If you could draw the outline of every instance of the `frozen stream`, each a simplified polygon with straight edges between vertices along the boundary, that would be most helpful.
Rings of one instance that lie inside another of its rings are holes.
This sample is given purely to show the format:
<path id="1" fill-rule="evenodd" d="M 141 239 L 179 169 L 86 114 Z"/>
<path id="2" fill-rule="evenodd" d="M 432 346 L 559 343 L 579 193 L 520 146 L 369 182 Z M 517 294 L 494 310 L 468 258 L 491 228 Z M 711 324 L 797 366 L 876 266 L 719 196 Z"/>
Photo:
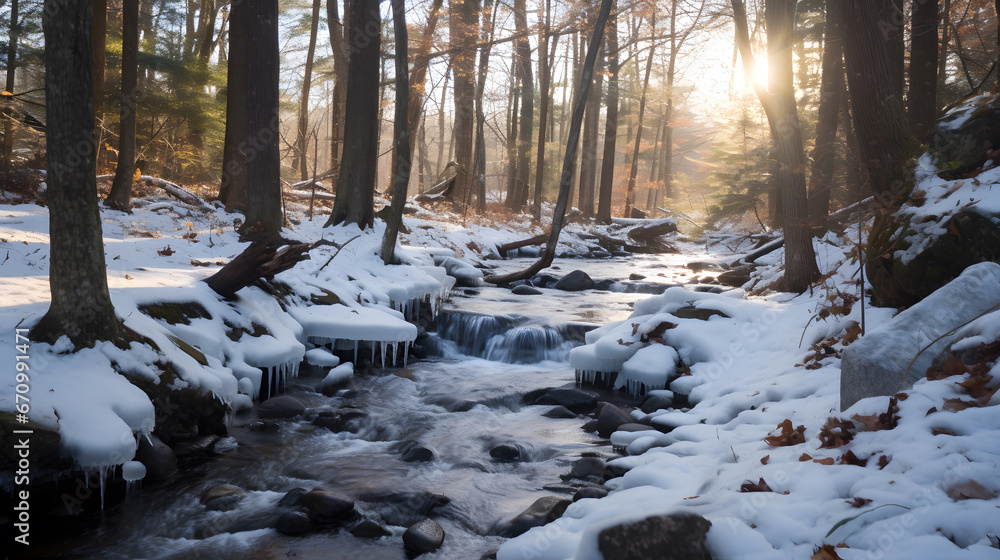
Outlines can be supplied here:
<path id="1" fill-rule="evenodd" d="M 187 465 L 177 479 L 155 487 L 147 485 L 119 506 L 83 523 L 81 536 L 61 545 L 59 558 L 262 559 L 406 559 L 400 537 L 407 526 L 429 516 L 440 522 L 447 534 L 443 548 L 422 558 L 475 560 L 499 547 L 505 538 L 496 535 L 499 526 L 545 495 L 568 497 L 584 482 L 564 480 L 580 455 L 614 456 L 608 442 L 580 429 L 588 418 L 553 419 L 541 416 L 551 407 L 524 405 L 523 394 L 548 387 L 573 387 L 573 372 L 564 360 L 573 338 L 585 329 L 580 323 L 598 324 L 627 317 L 631 303 L 647 295 L 606 291 L 564 292 L 546 289 L 542 295 L 518 296 L 503 288 L 456 288 L 446 310 L 506 318 L 479 342 L 467 340 L 475 335 L 466 323 L 447 336 L 458 340 L 433 343 L 444 355 L 411 362 L 408 368 L 356 376 L 349 387 L 330 398 L 314 391 L 320 377 L 305 376 L 291 381 L 286 391 L 312 409 L 355 407 L 363 413 L 357 433 L 334 433 L 304 420 L 280 421 L 279 432 L 251 431 L 252 415 L 238 416 L 230 432 L 237 445 L 193 466 Z M 356 499 L 356 511 L 388 528 L 393 536 L 377 539 L 357 538 L 345 530 L 325 530 L 301 537 L 281 536 L 273 528 L 277 503 L 291 488 L 335 490 Z M 676 284 L 700 275 L 682 267 L 684 263 L 706 259 L 689 253 L 685 255 L 643 256 L 602 260 L 558 259 L 548 273 L 559 277 L 579 267 L 596 279 L 627 280 L 631 273 L 645 276 L 644 282 Z M 231 484 L 249 491 L 231 511 L 208 511 L 199 499 L 207 489 L 220 484 Z M 475 346 L 486 347 L 494 336 L 493 347 L 507 343 L 516 349 L 518 365 L 459 354 Z M 489 451 L 502 443 L 520 448 L 520 462 L 497 462 Z M 431 449 L 436 457 L 430 462 L 403 462 L 402 455 L 412 445 Z M 528 346 L 543 338 L 554 351 L 533 356 Z M 515 270 L 530 262 L 522 259 L 500 262 L 501 271 Z M 539 336 L 507 336 L 515 327 L 543 333 Z"/>

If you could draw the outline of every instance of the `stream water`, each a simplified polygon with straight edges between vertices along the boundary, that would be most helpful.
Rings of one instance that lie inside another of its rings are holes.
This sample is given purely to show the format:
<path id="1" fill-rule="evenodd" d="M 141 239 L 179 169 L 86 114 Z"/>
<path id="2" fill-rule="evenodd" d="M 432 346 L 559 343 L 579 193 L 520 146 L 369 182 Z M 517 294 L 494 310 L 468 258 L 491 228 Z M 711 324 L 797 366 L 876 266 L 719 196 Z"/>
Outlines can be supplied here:
<path id="1" fill-rule="evenodd" d="M 229 449 L 183 469 L 181 475 L 167 483 L 135 489 L 123 503 L 88 521 L 83 536 L 68 543 L 59 558 L 240 559 L 314 558 L 379 560 L 407 558 L 399 539 L 406 527 L 429 515 L 440 523 L 448 535 L 441 550 L 424 558 L 477 559 L 499 547 L 505 539 L 496 535 L 503 521 L 513 517 L 544 495 L 570 497 L 575 489 L 563 478 L 582 454 L 615 455 L 608 442 L 580 429 L 588 418 L 553 419 L 542 416 L 550 407 L 524 405 L 523 394 L 547 387 L 573 387 L 574 374 L 565 359 L 569 349 L 580 342 L 588 326 L 626 318 L 633 302 L 647 295 L 617 291 L 563 292 L 545 289 L 542 295 L 518 296 L 503 288 L 456 288 L 429 346 L 442 354 L 410 363 L 410 367 L 357 376 L 348 387 L 330 398 L 314 391 L 320 377 L 305 375 L 291 381 L 285 391 L 313 409 L 356 407 L 366 415 L 357 420 L 357 433 L 334 433 L 304 420 L 280 421 L 280 429 L 272 434 L 249 429 L 254 415 L 238 416 L 230 432 Z M 299 537 L 281 536 L 273 528 L 277 503 L 291 488 L 328 488 L 355 498 L 357 512 L 391 530 L 392 537 L 377 539 L 358 538 L 345 531 L 326 530 Z M 702 259 L 691 253 L 598 260 L 561 259 L 547 272 L 558 276 L 580 268 L 596 279 L 627 280 L 630 274 L 643 274 L 645 283 L 676 284 L 707 275 L 684 268 L 684 263 Z M 231 484 L 249 491 L 231 511 L 209 511 L 199 501 L 205 490 L 219 484 Z M 521 460 L 501 463 L 491 458 L 490 450 L 503 443 L 518 447 Z M 435 457 L 429 462 L 404 462 L 400 457 L 412 445 L 431 449 Z M 500 262 L 501 271 L 517 270 L 529 261 L 515 260 Z M 629 290 L 627 282 L 612 289 Z"/>

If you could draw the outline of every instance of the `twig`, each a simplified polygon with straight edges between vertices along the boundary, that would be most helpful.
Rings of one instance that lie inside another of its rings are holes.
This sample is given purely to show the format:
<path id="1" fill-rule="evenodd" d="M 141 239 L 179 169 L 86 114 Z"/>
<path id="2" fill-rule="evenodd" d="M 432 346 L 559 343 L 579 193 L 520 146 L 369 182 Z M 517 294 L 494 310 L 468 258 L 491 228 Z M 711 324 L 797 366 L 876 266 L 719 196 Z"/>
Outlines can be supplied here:
<path id="1" fill-rule="evenodd" d="M 350 243 L 362 236 L 361 235 L 357 235 L 352 238 L 343 244 L 344 245 L 339 246 L 332 256 L 317 270 L 317 273 L 322 270 L 338 255 L 340 251 Z"/>

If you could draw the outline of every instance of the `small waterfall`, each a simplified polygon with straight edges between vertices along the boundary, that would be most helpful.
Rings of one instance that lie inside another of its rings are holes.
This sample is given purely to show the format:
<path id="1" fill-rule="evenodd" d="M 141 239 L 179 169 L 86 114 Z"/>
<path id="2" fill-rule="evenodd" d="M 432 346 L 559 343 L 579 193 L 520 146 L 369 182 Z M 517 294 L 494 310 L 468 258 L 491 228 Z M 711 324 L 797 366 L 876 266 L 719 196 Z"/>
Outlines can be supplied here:
<path id="1" fill-rule="evenodd" d="M 460 353 L 502 363 L 530 364 L 546 360 L 567 361 L 570 349 L 580 343 L 568 339 L 561 330 L 550 326 L 534 325 L 525 325 L 530 319 L 523 317 L 478 315 L 463 313 L 443 313 L 439 316 L 437 334 L 439 338 L 453 342 Z"/>

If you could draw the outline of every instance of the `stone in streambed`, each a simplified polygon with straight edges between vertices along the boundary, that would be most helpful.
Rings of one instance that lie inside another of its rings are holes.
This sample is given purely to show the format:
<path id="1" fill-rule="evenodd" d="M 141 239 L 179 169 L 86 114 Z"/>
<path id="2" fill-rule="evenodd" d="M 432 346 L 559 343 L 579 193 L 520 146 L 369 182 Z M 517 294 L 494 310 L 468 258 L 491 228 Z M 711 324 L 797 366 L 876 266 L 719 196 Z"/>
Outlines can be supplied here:
<path id="1" fill-rule="evenodd" d="M 522 454 L 521 450 L 518 446 L 510 444 L 502 444 L 495 447 L 490 450 L 490 455 L 496 462 L 516 462 L 522 460 Z"/>
<path id="2" fill-rule="evenodd" d="M 511 291 L 512 294 L 519 295 L 540 295 L 544 292 L 538 289 L 528 285 L 519 285 L 514 287 Z"/>
<path id="3" fill-rule="evenodd" d="M 573 389 L 553 389 L 546 392 L 535 400 L 532 404 L 541 405 L 557 405 L 562 406 L 576 413 L 581 414 L 589 412 L 593 410 L 597 407 L 597 399 L 595 394 Z"/>
<path id="4" fill-rule="evenodd" d="M 621 409 L 607 402 L 601 409 L 597 422 L 597 431 L 600 436 L 606 438 L 610 436 L 619 426 L 633 422 L 631 416 Z"/>
<path id="5" fill-rule="evenodd" d="M 216 511 L 228 511 L 234 509 L 247 493 L 247 491 L 237 486 L 226 484 L 221 484 L 212 487 L 204 493 L 201 499 L 201 503 L 205 505 L 207 510 Z"/>
<path id="6" fill-rule="evenodd" d="M 594 280 L 586 273 L 581 270 L 574 270 L 565 276 L 556 283 L 554 288 L 565 291 L 580 291 L 592 289 L 595 284 Z"/>
<path id="7" fill-rule="evenodd" d="M 400 458 L 405 462 L 430 462 L 435 460 L 436 454 L 432 449 L 422 446 L 414 446 L 404 451 Z"/>
<path id="8" fill-rule="evenodd" d="M 303 488 L 294 488 L 289 491 L 279 500 L 278 505 L 280 507 L 297 507 L 303 504 L 305 495 L 309 492 Z"/>
<path id="9" fill-rule="evenodd" d="M 292 536 L 305 534 L 311 532 L 314 527 L 312 520 L 307 512 L 299 510 L 283 512 L 278 519 L 275 528 L 279 533 Z"/>
<path id="10" fill-rule="evenodd" d="M 149 481 L 165 479 L 177 472 L 177 457 L 172 449 L 154 436 L 141 437 L 139 443 L 135 458 L 145 466 L 147 471 L 144 480 Z"/>
<path id="11" fill-rule="evenodd" d="M 577 414 L 573 412 L 564 406 L 554 406 L 549 410 L 542 415 L 543 417 L 550 418 L 556 418 L 563 419 L 576 418 Z"/>
<path id="12" fill-rule="evenodd" d="M 434 552 L 440 548 L 445 538 L 445 533 L 442 527 L 436 522 L 430 519 L 425 519 L 408 528 L 403 536 L 403 541 L 405 549 L 413 553 L 420 554 Z"/>
<path id="13" fill-rule="evenodd" d="M 570 473 L 569 478 L 574 478 L 587 480 L 592 479 L 603 483 L 606 463 L 603 459 L 596 457 L 583 457 L 574 464 Z"/>
<path id="14" fill-rule="evenodd" d="M 572 499 L 575 502 L 584 499 L 592 498 L 597 499 L 603 498 L 609 494 L 609 489 L 598 487 L 586 487 L 578 490 L 574 495 Z"/>
<path id="15" fill-rule="evenodd" d="M 258 417 L 263 419 L 268 418 L 292 418 L 304 414 L 306 409 L 305 405 L 296 398 L 286 395 L 281 395 L 264 400 L 258 407 Z"/>
<path id="16" fill-rule="evenodd" d="M 664 516 L 654 516 L 639 521 L 610 527 L 601 531 L 598 536 L 598 547 L 605 560 L 628 560 L 647 559 L 668 560 L 712 560 L 706 545 L 706 535 L 712 523 L 700 515 L 690 514 L 676 514 Z"/>
<path id="17" fill-rule="evenodd" d="M 545 496 L 538 499 L 528 508 L 505 525 L 500 532 L 502 536 L 513 538 L 527 532 L 529 529 L 547 524 L 561 517 L 572 500 L 555 496 Z"/>
<path id="18" fill-rule="evenodd" d="M 358 538 L 362 538 L 375 539 L 388 536 L 391 536 L 392 533 L 374 521 L 368 520 L 363 520 L 355 527 L 350 531 L 352 535 Z"/>
<path id="19" fill-rule="evenodd" d="M 330 491 L 317 489 L 310 492 L 305 495 L 303 501 L 304 505 L 317 520 L 322 523 L 327 523 L 339 521 L 348 517 L 354 509 L 354 501 L 345 495 Z"/>

